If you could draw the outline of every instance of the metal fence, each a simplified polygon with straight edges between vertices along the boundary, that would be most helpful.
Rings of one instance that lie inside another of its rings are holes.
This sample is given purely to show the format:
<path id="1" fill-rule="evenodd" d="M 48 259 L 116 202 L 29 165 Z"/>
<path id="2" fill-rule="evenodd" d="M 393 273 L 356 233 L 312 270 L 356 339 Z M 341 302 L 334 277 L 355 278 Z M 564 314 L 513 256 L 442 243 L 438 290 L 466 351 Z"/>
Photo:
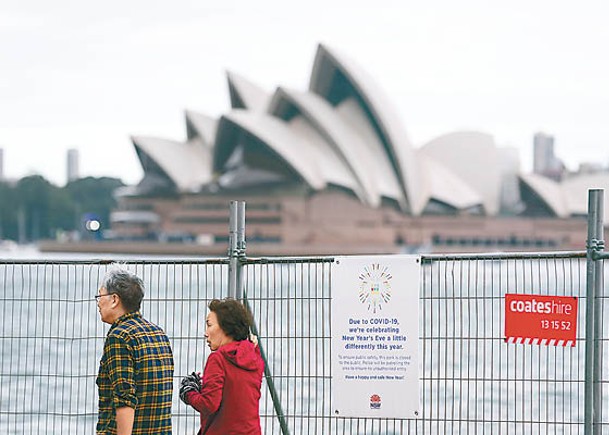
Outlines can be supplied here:
<path id="1" fill-rule="evenodd" d="M 2 261 L 0 268 L 0 434 L 70 433 L 79 434 L 94 434 L 97 417 L 97 388 L 95 381 L 107 326 L 100 321 L 94 297 L 109 262 L 53 261 Z M 227 260 L 208 260 L 203 262 L 151 261 L 126 263 L 128 267 L 142 277 L 148 290 L 142 306 L 144 315 L 162 326 L 171 338 L 175 361 L 176 382 L 173 389 L 177 392 L 180 376 L 202 367 L 206 350 L 203 338 L 206 301 L 223 297 L 227 290 Z M 173 423 L 177 433 L 192 433 L 197 418 L 182 405 L 175 394 Z"/>
<path id="2" fill-rule="evenodd" d="M 249 259 L 244 262 L 244 295 L 253 311 L 277 400 L 275 404 L 265 379 L 261 408 L 263 433 L 328 433 L 369 434 L 373 433 L 452 434 L 584 434 L 584 347 L 586 282 L 585 252 L 563 253 L 462 256 L 424 256 L 422 260 L 422 284 L 420 297 L 421 415 L 417 420 L 344 419 L 333 415 L 330 400 L 332 386 L 330 340 L 331 279 L 333 258 Z M 0 265 L 0 434 L 56 433 L 94 433 L 97 405 L 96 372 L 107 327 L 100 322 L 93 297 L 108 262 L 3 261 Z M 143 278 L 148 290 L 142 309 L 145 316 L 164 327 L 172 341 L 176 364 L 175 391 L 182 375 L 202 368 L 208 353 L 203 337 L 207 301 L 228 294 L 228 260 L 199 261 L 130 261 L 126 265 Z M 505 343 L 503 335 L 504 293 L 526 293 L 577 296 L 580 302 L 577 342 L 575 347 L 540 346 Z M 174 433 L 195 434 L 199 419 L 174 395 Z M 603 322 L 601 344 L 603 356 L 607 353 L 608 326 Z M 606 411 L 596 433 L 609 433 Z M 601 377 L 602 396 L 607 398 L 607 378 Z"/>
<path id="3" fill-rule="evenodd" d="M 209 300 L 235 294 L 252 308 L 266 364 L 260 408 L 263 434 L 583 434 L 588 435 L 609 434 L 609 377 L 602 364 L 609 358 L 609 322 L 604 322 L 609 292 L 605 286 L 608 255 L 604 251 L 602 216 L 592 211 L 586 252 L 422 256 L 419 325 L 421 412 L 417 419 L 344 418 L 332 414 L 331 319 L 333 258 L 275 258 L 257 259 L 245 258 L 244 213 L 241 209 L 238 222 L 231 222 L 229 259 L 125 261 L 126 266 L 143 278 L 147 291 L 142 307 L 143 315 L 164 328 L 172 342 L 175 361 L 173 420 L 175 434 L 195 434 L 198 427 L 197 414 L 179 401 L 177 391 L 181 376 L 203 367 L 209 351 L 203 338 L 206 307 Z M 97 415 L 96 375 L 107 326 L 100 322 L 93 298 L 109 261 L 0 261 L 0 434 L 74 433 L 94 434 Z M 509 293 L 578 297 L 579 305 L 575 347 L 515 344 L 504 341 L 505 294 Z M 603 210 L 601 199 L 594 209 Z"/>

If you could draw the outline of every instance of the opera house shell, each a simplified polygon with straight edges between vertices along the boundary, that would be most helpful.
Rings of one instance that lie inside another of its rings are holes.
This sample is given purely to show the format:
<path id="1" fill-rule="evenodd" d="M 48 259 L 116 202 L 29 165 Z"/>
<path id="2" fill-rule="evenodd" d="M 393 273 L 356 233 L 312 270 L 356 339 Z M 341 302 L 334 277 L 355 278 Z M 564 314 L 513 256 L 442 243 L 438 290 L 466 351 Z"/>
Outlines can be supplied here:
<path id="1" fill-rule="evenodd" d="M 406 251 L 412 247 L 440 251 L 477 248 L 513 250 L 547 247 L 555 249 L 586 241 L 577 239 L 586 223 L 580 216 L 585 213 L 587 182 L 556 183 L 542 177 L 520 173 L 518 157 L 514 149 L 497 147 L 492 136 L 475 131 L 448 133 L 416 149 L 409 141 L 403 122 L 384 93 L 361 67 L 344 55 L 324 45 L 318 45 L 307 92 L 279 87 L 271 94 L 235 73 L 227 73 L 231 110 L 217 119 L 186 110 L 186 141 L 179 141 L 139 136 L 131 138 L 145 175 L 139 184 L 119 192 L 119 207 L 112 215 L 112 230 L 118 238 L 191 241 L 195 246 L 226 246 L 229 200 L 246 199 L 248 245 L 257 247 L 259 253 L 337 253 Z"/>

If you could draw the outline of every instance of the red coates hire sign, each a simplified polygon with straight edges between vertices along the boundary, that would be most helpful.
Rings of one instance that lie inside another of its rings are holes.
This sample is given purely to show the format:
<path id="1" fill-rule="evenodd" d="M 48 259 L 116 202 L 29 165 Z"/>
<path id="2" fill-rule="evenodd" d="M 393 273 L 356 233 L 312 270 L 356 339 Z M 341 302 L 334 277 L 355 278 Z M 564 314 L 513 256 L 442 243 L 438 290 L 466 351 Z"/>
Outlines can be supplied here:
<path id="1" fill-rule="evenodd" d="M 575 346 L 576 340 L 577 314 L 577 297 L 528 295 L 519 294 L 505 294 L 505 342 L 512 343 L 569 346 Z"/>

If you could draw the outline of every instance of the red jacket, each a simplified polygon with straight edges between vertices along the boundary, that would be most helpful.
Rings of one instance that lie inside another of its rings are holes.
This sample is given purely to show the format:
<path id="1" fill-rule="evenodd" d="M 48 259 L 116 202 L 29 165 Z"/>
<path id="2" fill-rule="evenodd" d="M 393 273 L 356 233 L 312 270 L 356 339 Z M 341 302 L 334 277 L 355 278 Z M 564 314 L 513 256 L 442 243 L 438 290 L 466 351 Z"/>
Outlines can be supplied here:
<path id="1" fill-rule="evenodd" d="M 187 394 L 187 399 L 190 405 L 200 413 L 201 421 L 201 427 L 200 434 L 210 435 L 219 434 L 223 435 L 242 434 L 253 435 L 261 433 L 259 410 L 259 401 L 261 394 L 261 385 L 264 365 L 259 348 L 248 340 L 230 342 L 209 355 L 204 369 L 201 392 L 191 392 Z"/>

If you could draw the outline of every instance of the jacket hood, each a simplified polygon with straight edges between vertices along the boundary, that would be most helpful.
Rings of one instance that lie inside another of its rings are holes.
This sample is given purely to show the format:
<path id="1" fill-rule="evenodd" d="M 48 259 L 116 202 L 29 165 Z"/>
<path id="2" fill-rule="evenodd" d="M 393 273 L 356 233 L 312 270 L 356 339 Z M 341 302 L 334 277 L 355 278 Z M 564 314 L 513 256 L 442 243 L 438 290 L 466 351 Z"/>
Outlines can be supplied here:
<path id="1" fill-rule="evenodd" d="M 223 357 L 234 365 L 245 370 L 252 371 L 258 370 L 263 365 L 259 348 L 247 339 L 242 341 L 238 341 L 232 342 L 221 347 L 217 350 L 223 355 Z"/>

